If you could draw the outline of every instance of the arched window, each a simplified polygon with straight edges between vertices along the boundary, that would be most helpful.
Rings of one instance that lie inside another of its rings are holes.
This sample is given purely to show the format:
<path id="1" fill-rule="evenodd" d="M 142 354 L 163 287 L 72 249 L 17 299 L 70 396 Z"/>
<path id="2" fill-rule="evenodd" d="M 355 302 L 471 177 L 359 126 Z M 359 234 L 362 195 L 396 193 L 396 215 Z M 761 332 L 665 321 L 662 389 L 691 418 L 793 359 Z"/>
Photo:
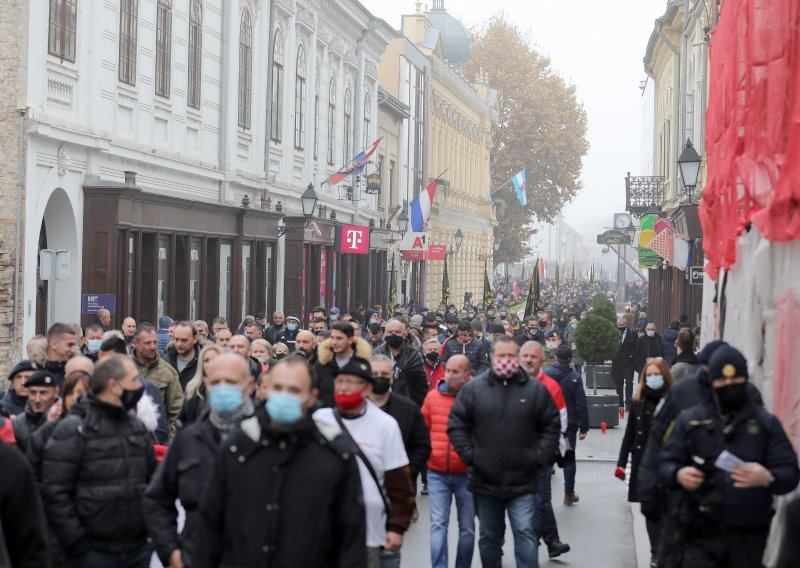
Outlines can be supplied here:
<path id="1" fill-rule="evenodd" d="M 367 148 L 371 142 L 370 138 L 371 136 L 371 124 L 372 110 L 371 95 L 369 91 L 367 91 L 364 98 L 364 117 L 363 148 Z"/>
<path id="2" fill-rule="evenodd" d="M 172 0 L 158 0 L 157 8 L 156 39 L 155 91 L 157 95 L 164 97 L 169 98 L 170 94 L 171 76 L 171 46 L 172 14 Z"/>
<path id="3" fill-rule="evenodd" d="M 283 91 L 284 54 L 283 37 L 282 30 L 278 29 L 275 32 L 273 60 L 272 93 L 271 139 L 279 143 L 282 139 L 282 131 Z"/>
<path id="4" fill-rule="evenodd" d="M 189 107 L 199 109 L 201 104 L 201 83 L 202 61 L 202 19 L 203 11 L 202 0 L 191 0 L 189 19 L 188 71 L 188 82 L 187 103 Z"/>
<path id="5" fill-rule="evenodd" d="M 295 122 L 294 145 L 296 149 L 302 150 L 304 146 L 305 115 L 306 97 L 306 62 L 305 49 L 301 43 L 298 47 L 296 63 L 296 78 L 295 101 Z"/>
<path id="6" fill-rule="evenodd" d="M 252 84 L 252 26 L 249 8 L 245 8 L 242 13 L 240 26 L 239 49 L 239 69 L 238 92 L 238 126 L 248 130 L 251 126 Z"/>
<path id="7" fill-rule="evenodd" d="M 349 163 L 353 157 L 352 146 L 352 97 L 350 87 L 348 86 L 345 91 L 344 108 L 344 143 L 343 148 L 344 154 L 343 159 L 343 163 Z"/>
<path id="8" fill-rule="evenodd" d="M 335 128 L 336 106 L 336 76 L 332 74 L 330 79 L 328 103 L 328 127 L 327 138 L 328 142 L 327 147 L 327 161 L 329 165 L 334 165 L 335 161 Z"/>
<path id="9" fill-rule="evenodd" d="M 75 62 L 77 15 L 77 0 L 50 0 L 48 35 L 48 52 L 52 55 L 71 62 Z"/>
<path id="10" fill-rule="evenodd" d="M 119 57 L 118 78 L 120 82 L 135 86 L 136 80 L 137 45 L 138 33 L 138 0 L 121 0 L 120 9 L 119 50 Z"/>

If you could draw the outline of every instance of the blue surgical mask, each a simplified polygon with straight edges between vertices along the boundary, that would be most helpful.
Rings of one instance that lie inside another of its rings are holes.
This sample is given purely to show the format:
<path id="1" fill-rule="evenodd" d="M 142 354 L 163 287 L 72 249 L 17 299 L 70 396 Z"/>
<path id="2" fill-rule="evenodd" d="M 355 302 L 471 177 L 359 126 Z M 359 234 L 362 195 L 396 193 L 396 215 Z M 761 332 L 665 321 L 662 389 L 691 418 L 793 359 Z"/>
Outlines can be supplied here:
<path id="1" fill-rule="evenodd" d="M 87 349 L 92 353 L 98 353 L 102 344 L 102 340 L 98 339 L 91 339 L 87 341 Z"/>
<path id="2" fill-rule="evenodd" d="M 577 328 L 577 323 L 573 322 L 571 323 L 570 324 L 570 328 L 574 330 L 575 329 Z"/>
<path id="3" fill-rule="evenodd" d="M 664 380 L 663 376 L 659 375 L 646 376 L 646 386 L 653 390 L 660 390 L 664 385 Z"/>
<path id="4" fill-rule="evenodd" d="M 232 414 L 242 403 L 243 398 L 243 394 L 242 390 L 239 386 L 226 384 L 220 384 L 213 387 L 210 392 L 208 400 L 210 407 L 219 414 L 224 415 Z"/>
<path id="5" fill-rule="evenodd" d="M 298 326 L 297 325 L 293 323 L 290 323 L 286 325 L 287 329 L 288 330 L 292 332 L 297 330 L 298 328 Z"/>
<path id="6" fill-rule="evenodd" d="M 276 423 L 282 426 L 290 426 L 295 424 L 301 420 L 304 414 L 302 406 L 304 401 L 300 397 L 284 392 L 271 392 L 266 403 L 266 409 L 271 419 Z"/>

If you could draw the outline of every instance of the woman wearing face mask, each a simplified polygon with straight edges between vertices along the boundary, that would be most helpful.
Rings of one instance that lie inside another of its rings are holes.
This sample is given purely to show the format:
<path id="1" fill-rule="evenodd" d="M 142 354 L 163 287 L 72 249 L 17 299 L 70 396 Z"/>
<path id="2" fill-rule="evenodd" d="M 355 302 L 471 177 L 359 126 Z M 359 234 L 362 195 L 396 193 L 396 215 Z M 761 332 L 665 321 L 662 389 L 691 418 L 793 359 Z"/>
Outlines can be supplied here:
<path id="1" fill-rule="evenodd" d="M 178 419 L 183 427 L 194 421 L 200 416 L 205 409 L 207 404 L 206 399 L 207 396 L 205 384 L 205 378 L 209 367 L 212 361 L 223 352 L 221 347 L 214 344 L 209 344 L 201 350 L 198 360 L 202 364 L 198 364 L 196 374 L 187 384 L 183 406 L 179 414 Z"/>
<path id="2" fill-rule="evenodd" d="M 650 432 L 654 412 L 673 381 L 666 360 L 659 358 L 647 362 L 640 375 L 640 382 L 635 392 L 621 448 L 617 466 L 614 475 L 622 481 L 626 478 L 625 469 L 630 454 L 631 460 L 631 476 L 628 487 L 628 502 L 641 502 L 638 490 L 638 472 Z M 651 557 L 654 562 L 658 551 L 658 537 L 661 525 L 660 521 L 645 519 L 651 546 Z"/>
<path id="3" fill-rule="evenodd" d="M 250 355 L 261 363 L 263 372 L 267 371 L 269 367 L 269 362 L 272 358 L 272 349 L 269 343 L 263 339 L 256 339 L 251 344 L 251 351 Z"/>
<path id="4" fill-rule="evenodd" d="M 634 369 L 642 369 L 647 361 L 653 358 L 664 357 L 664 353 L 661 336 L 656 331 L 655 323 L 647 323 L 645 330 L 645 335 L 637 339 L 636 348 L 633 359 Z"/>
<path id="5" fill-rule="evenodd" d="M 285 343 L 279 342 L 273 345 L 272 348 L 273 356 L 275 361 L 281 360 L 288 356 L 289 350 L 288 346 Z"/>

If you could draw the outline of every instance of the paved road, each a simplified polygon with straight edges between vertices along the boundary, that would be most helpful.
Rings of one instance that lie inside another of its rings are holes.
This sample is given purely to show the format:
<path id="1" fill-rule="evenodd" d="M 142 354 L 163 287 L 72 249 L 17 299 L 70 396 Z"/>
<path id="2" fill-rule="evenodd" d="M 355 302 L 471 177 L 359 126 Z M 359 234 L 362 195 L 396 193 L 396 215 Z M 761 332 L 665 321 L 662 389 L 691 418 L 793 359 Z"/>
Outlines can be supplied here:
<path id="1" fill-rule="evenodd" d="M 627 487 L 612 476 L 618 452 L 623 429 L 612 429 L 604 436 L 597 430 L 592 430 L 586 440 L 578 443 L 577 454 L 579 459 L 575 491 L 582 497 L 580 503 L 572 507 L 562 505 L 563 493 L 563 476 L 559 470 L 553 480 L 554 509 L 562 541 L 569 543 L 573 550 L 557 559 L 549 560 L 544 546 L 540 547 L 539 559 L 542 566 L 553 566 L 636 568 L 631 508 L 627 500 Z M 430 566 L 429 539 L 429 513 L 427 497 L 418 495 L 420 518 L 407 533 L 403 547 L 402 568 L 419 568 Z M 457 539 L 455 509 L 453 504 L 449 534 L 450 564 L 454 565 Z M 513 537 L 508 522 L 503 567 L 514 567 L 513 548 Z M 472 566 L 481 567 L 476 537 L 476 548 Z"/>

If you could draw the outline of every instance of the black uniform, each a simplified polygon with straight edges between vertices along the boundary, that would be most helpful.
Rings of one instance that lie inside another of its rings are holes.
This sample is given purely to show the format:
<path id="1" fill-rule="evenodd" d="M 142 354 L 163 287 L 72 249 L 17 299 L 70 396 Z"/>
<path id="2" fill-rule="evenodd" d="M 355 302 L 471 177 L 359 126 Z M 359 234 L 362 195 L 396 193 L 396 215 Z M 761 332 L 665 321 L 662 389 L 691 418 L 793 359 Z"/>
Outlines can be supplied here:
<path id="1" fill-rule="evenodd" d="M 619 406 L 629 405 L 632 397 L 633 389 L 633 381 L 634 371 L 641 371 L 641 367 L 635 368 L 635 360 L 634 355 L 637 349 L 637 335 L 635 331 L 627 329 L 623 332 L 620 332 L 620 346 L 615 356 L 612 361 L 612 376 L 615 382 L 617 392 L 619 399 Z"/>
<path id="2" fill-rule="evenodd" d="M 428 391 L 428 382 L 421 354 L 408 343 L 404 342 L 399 353 L 396 358 L 391 354 L 389 346 L 385 343 L 373 351 L 377 354 L 381 354 L 390 358 L 393 363 L 394 380 L 392 389 L 395 394 L 406 396 L 416 403 L 417 407 L 421 408 Z"/>
<path id="3" fill-rule="evenodd" d="M 401 396 L 390 394 L 386 404 L 380 408 L 394 418 L 398 423 L 406 452 L 408 456 L 412 481 L 415 487 L 418 473 L 424 470 L 431 452 L 431 444 L 430 435 L 419 408 L 408 398 Z"/>
<path id="4" fill-rule="evenodd" d="M 35 413 L 29 405 L 27 405 L 24 412 L 16 417 L 13 422 L 16 441 L 17 446 L 23 454 L 27 454 L 29 450 L 31 435 L 40 427 L 47 422 L 47 412 Z"/>

